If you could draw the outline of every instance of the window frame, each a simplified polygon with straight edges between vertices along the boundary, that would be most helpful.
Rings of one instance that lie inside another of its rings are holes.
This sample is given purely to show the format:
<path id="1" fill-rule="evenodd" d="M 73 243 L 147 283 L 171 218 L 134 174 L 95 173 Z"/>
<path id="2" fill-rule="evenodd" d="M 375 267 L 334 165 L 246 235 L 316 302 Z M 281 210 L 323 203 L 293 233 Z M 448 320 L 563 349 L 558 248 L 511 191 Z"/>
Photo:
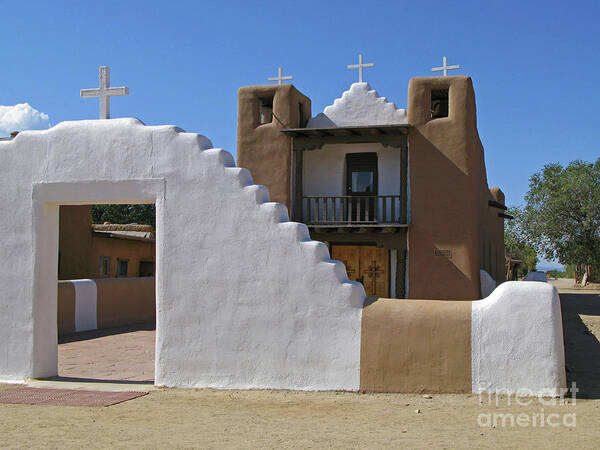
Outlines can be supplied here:
<path id="1" fill-rule="evenodd" d="M 346 178 L 345 195 L 352 196 L 378 196 L 378 156 L 377 152 L 364 152 L 362 153 L 350 153 L 346 154 Z M 373 172 L 373 192 L 352 192 L 352 173 L 361 171 Z"/>
<path id="2" fill-rule="evenodd" d="M 129 263 L 129 259 L 123 258 L 117 258 L 117 264 L 116 277 L 127 277 L 128 275 Z M 121 265 L 121 263 L 125 263 L 126 271 L 124 275 L 120 273 Z"/>
<path id="3" fill-rule="evenodd" d="M 109 256 L 100 256 L 100 263 L 99 274 L 101 278 L 105 278 L 110 277 L 110 269 L 111 257 Z M 104 264 L 105 260 L 107 263 L 107 269 L 105 273 L 104 269 Z"/>

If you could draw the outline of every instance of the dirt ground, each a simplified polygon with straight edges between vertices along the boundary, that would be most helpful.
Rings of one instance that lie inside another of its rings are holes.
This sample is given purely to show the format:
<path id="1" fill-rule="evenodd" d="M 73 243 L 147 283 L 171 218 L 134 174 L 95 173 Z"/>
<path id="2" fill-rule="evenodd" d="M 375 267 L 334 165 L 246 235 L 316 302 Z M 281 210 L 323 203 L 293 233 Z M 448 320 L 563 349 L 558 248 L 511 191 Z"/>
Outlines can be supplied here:
<path id="1" fill-rule="evenodd" d="M 231 391 L 166 389 L 153 392 L 146 396 L 106 408 L 0 405 L 0 445 L 8 447 L 62 448 L 84 447 L 88 448 L 131 447 L 158 448 L 360 448 L 404 447 L 419 448 L 515 447 L 554 448 L 577 447 L 589 448 L 598 447 L 600 440 L 600 399 L 577 400 L 576 404 L 549 406 L 530 399 L 531 405 L 518 406 L 514 399 L 501 399 L 499 406 L 475 395 L 435 395 L 431 400 L 419 395 L 389 394 L 365 395 L 335 392 L 313 393 L 281 391 Z M 487 415 L 512 414 L 516 421 L 521 414 L 530 418 L 530 426 L 511 426 L 507 417 Z M 542 412 L 545 416 L 543 428 L 539 425 Z M 546 421 L 550 414 L 559 414 L 552 417 L 551 426 Z M 537 418 L 537 426 L 532 426 L 534 414 Z M 576 414 L 574 427 L 572 414 Z"/>
<path id="2" fill-rule="evenodd" d="M 475 395 L 433 395 L 431 399 L 412 394 L 361 394 L 341 392 L 240 391 L 160 389 L 138 399 L 104 408 L 37 406 L 0 404 L 0 447 L 69 448 L 79 447 L 100 448 L 114 447 L 175 448 L 357 448 L 406 447 L 464 448 L 468 447 L 495 448 L 531 447 L 535 448 L 600 447 L 600 291 L 570 292 L 561 293 L 568 381 L 578 383 L 577 400 L 557 401 L 552 406 L 549 399 L 488 398 Z M 0 390 L 12 387 L 0 384 Z"/>

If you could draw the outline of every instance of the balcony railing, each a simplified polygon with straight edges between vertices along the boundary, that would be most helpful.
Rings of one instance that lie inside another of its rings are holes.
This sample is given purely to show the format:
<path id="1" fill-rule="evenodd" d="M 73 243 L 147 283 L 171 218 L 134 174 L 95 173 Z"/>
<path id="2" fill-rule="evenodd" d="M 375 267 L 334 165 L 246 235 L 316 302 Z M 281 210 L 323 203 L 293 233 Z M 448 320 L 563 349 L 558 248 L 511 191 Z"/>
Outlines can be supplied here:
<path id="1" fill-rule="evenodd" d="M 403 220 L 399 195 L 384 195 L 380 196 L 303 196 L 302 212 L 303 222 L 309 225 L 369 225 L 402 224 Z"/>

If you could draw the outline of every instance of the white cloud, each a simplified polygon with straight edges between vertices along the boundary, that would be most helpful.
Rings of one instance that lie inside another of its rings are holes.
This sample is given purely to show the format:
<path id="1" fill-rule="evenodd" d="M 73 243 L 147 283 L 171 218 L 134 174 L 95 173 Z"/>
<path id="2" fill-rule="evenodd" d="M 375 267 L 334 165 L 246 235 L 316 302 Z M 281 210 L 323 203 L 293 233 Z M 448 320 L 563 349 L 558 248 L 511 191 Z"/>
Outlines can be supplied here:
<path id="1" fill-rule="evenodd" d="M 48 115 L 33 108 L 27 103 L 23 103 L 12 106 L 6 106 L 0 105 L 0 137 L 5 137 L 9 136 L 11 132 L 38 129 L 46 129 L 50 127 L 50 123 Z"/>

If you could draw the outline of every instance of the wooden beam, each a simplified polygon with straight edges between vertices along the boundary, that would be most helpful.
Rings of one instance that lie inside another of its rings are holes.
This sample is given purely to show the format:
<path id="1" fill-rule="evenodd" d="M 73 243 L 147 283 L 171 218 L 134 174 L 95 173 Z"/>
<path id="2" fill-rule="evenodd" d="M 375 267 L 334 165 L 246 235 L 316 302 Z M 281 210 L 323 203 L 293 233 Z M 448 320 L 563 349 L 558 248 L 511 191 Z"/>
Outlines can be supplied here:
<path id="1" fill-rule="evenodd" d="M 332 228 L 346 229 L 361 228 L 370 228 L 395 229 L 401 229 L 408 228 L 412 227 L 412 224 L 399 224 L 389 223 L 367 224 L 353 223 L 355 224 L 313 224 L 309 223 L 305 224 L 310 228 L 317 228 L 321 229 Z"/>
<path id="2" fill-rule="evenodd" d="M 293 183 L 294 189 L 293 217 L 295 221 L 302 222 L 303 218 L 303 150 L 292 152 L 294 160 L 294 179 Z"/>
<path id="3" fill-rule="evenodd" d="M 317 148 L 321 148 L 323 145 L 345 143 L 379 143 L 385 146 L 389 146 L 397 148 L 401 148 L 407 146 L 407 137 L 404 135 L 349 135 L 321 136 L 296 136 L 294 139 L 294 150 L 311 150 Z"/>
<path id="4" fill-rule="evenodd" d="M 408 189 L 409 185 L 408 174 L 408 146 L 404 145 L 401 149 L 400 154 L 400 213 L 399 218 L 401 222 L 405 223 L 407 222 L 408 200 Z"/>
<path id="5" fill-rule="evenodd" d="M 488 206 L 489 206 L 501 209 L 505 211 L 508 209 L 506 206 L 498 202 L 493 200 L 489 200 L 488 202 Z"/>

